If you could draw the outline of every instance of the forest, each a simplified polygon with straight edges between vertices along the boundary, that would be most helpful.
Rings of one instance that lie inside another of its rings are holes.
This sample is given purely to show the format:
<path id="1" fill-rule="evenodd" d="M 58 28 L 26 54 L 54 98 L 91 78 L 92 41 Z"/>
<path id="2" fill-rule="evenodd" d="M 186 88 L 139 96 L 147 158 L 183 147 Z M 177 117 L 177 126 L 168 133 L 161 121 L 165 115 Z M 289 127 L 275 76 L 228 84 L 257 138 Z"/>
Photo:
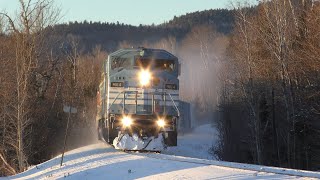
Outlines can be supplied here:
<path id="1" fill-rule="evenodd" d="M 302 169 L 319 170 L 319 136 L 320 130 L 319 117 L 319 82 L 320 48 L 319 44 L 320 18 L 320 4 L 316 1 L 299 1 L 282 0 L 261 2 L 255 9 L 243 8 L 237 8 L 235 15 L 235 27 L 231 36 L 224 70 L 222 74 L 223 78 L 219 108 L 222 117 L 220 123 L 223 141 L 218 151 L 222 159 L 259 164 Z"/>
<path id="2" fill-rule="evenodd" d="M 211 150 L 219 160 L 311 170 L 320 170 L 320 95 L 319 91 L 320 47 L 320 2 L 311 0 L 280 0 L 260 1 L 256 7 L 246 3 L 234 3 L 231 10 L 220 9 L 189 13 L 158 25 L 145 25 L 135 26 L 117 22 L 71 22 L 59 25 L 61 10 L 50 0 L 38 0 L 26 1 L 20 0 L 18 17 L 11 17 L 5 11 L 0 13 L 0 176 L 12 175 L 24 171 L 28 167 L 45 161 L 61 153 L 64 145 L 65 128 L 69 126 L 67 146 L 69 150 L 92 142 L 97 139 L 96 124 L 96 98 L 102 70 L 102 65 L 108 54 L 120 48 L 145 47 L 166 49 L 180 58 L 182 69 L 180 80 L 180 92 L 182 100 L 192 103 L 196 109 L 197 117 L 210 117 L 218 128 L 220 135 L 220 144 Z M 75 113 L 70 114 L 65 109 L 75 109 Z"/>

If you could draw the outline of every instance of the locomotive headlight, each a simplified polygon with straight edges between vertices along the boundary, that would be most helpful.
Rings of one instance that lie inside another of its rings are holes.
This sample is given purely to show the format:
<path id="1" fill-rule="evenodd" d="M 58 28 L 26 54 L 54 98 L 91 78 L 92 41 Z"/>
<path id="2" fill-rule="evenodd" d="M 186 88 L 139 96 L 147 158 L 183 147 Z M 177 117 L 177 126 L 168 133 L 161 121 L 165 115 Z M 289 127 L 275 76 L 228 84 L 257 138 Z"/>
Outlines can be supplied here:
<path id="1" fill-rule="evenodd" d="M 122 122 L 123 126 L 128 127 L 130 127 L 132 123 L 132 119 L 129 117 L 123 117 Z"/>
<path id="2" fill-rule="evenodd" d="M 139 79 L 140 83 L 142 86 L 146 86 L 150 84 L 151 77 L 151 73 L 150 72 L 146 70 L 142 70 L 139 74 Z"/>
<path id="3" fill-rule="evenodd" d="M 158 126 L 160 127 L 164 127 L 165 125 L 165 121 L 163 119 L 159 119 L 157 122 Z"/>

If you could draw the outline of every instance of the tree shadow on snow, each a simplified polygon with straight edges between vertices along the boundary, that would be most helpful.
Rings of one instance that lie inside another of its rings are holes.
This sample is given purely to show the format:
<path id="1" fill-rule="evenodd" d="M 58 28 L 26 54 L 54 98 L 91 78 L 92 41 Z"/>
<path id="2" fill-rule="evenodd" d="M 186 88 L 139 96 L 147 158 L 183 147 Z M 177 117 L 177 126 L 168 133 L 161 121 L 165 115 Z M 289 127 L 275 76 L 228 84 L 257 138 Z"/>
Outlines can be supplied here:
<path id="1" fill-rule="evenodd" d="M 40 173 L 45 171 L 45 174 L 49 174 L 49 173 L 55 171 L 57 171 L 61 168 L 55 168 L 55 166 L 60 166 L 61 159 L 61 155 L 59 155 L 52 159 L 35 166 L 28 170 L 19 174 L 9 177 L 10 179 L 23 178 L 32 175 L 36 173 L 38 173 L 41 175 L 35 177 L 44 176 L 44 173 Z M 118 152 L 110 146 L 106 145 L 105 147 L 101 147 L 97 149 L 90 149 L 79 152 L 75 152 L 73 153 L 72 151 L 66 154 L 65 153 L 62 169 L 64 166 L 68 166 L 68 162 L 79 159 L 80 158 L 94 156 L 98 156 L 97 159 L 99 158 L 99 155 L 104 155 L 102 154 L 113 152 Z M 88 160 L 82 162 L 84 163 L 92 159 L 88 159 Z M 75 164 L 72 165 L 76 165 L 76 162 Z M 36 178 L 34 177 L 32 177 L 32 178 Z"/>

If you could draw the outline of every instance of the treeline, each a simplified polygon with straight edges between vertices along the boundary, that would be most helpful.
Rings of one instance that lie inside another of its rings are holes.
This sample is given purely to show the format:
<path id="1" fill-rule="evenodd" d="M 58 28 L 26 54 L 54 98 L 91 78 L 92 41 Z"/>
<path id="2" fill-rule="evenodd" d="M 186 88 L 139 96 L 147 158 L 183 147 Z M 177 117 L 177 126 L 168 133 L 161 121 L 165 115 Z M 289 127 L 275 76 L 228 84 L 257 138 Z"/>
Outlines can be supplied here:
<path id="1" fill-rule="evenodd" d="M 192 13 L 188 13 L 179 17 L 176 16 L 175 15 L 173 19 L 160 25 L 162 27 L 167 27 L 183 29 L 187 30 L 191 29 L 196 26 L 202 25 L 206 25 L 213 26 L 216 30 L 217 32 L 227 34 L 231 33 L 233 29 L 234 25 L 234 12 L 233 10 L 221 9 L 213 9 L 215 10 L 210 9 L 212 10 L 207 10 L 194 12 Z"/>
<path id="2" fill-rule="evenodd" d="M 56 25 L 60 13 L 51 0 L 36 0 L 32 1 L 19 1 L 20 9 L 17 17 L 11 17 L 4 13 L 0 12 L 0 85 L 0 176 L 11 175 L 24 171 L 31 165 L 37 164 L 49 159 L 61 153 L 68 120 L 70 120 L 67 145 L 67 150 L 92 142 L 96 139 L 95 119 L 96 113 L 96 94 L 100 79 L 102 62 L 106 59 L 107 53 L 122 47 L 136 47 L 141 46 L 166 49 L 180 57 L 184 64 L 183 77 L 181 81 L 185 90 L 181 94 L 184 99 L 201 104 L 199 111 L 205 112 L 211 101 L 215 101 L 215 94 L 210 91 L 210 87 L 216 87 L 210 74 L 215 67 L 214 62 L 219 62 L 224 55 L 227 44 L 227 40 L 225 36 L 230 30 L 223 31 L 225 26 L 234 22 L 220 22 L 210 19 L 226 13 L 230 16 L 233 15 L 226 10 L 211 10 L 204 13 L 200 12 L 177 18 L 173 21 L 157 26 L 134 26 L 117 23 L 85 22 L 71 22 L 67 24 Z M 202 76 L 196 76 L 200 70 L 206 73 Z M 186 27 L 182 27 L 186 19 L 190 24 Z M 221 32 L 216 32 L 215 28 L 221 27 Z M 198 88 L 189 89 L 190 85 Z M 205 78 L 208 83 L 202 82 Z M 192 65 L 195 68 L 189 69 Z M 211 111 L 214 106 L 210 106 Z"/>
<path id="3" fill-rule="evenodd" d="M 220 33 L 225 34 L 229 34 L 233 28 L 234 20 L 233 10 L 219 9 L 221 10 L 208 10 L 199 12 L 189 13 L 186 15 L 180 17 L 176 17 L 172 20 L 156 26 L 154 25 L 144 25 L 134 26 L 118 22 L 115 23 L 86 21 L 82 22 L 71 22 L 67 24 L 54 25 L 49 31 L 55 30 L 56 34 L 62 37 L 66 37 L 69 35 L 77 36 L 81 38 L 85 49 L 89 51 L 97 45 L 100 45 L 102 49 L 111 52 L 117 50 L 119 44 L 123 41 L 129 42 L 134 45 L 152 43 L 157 43 L 159 40 L 170 37 L 176 37 L 177 42 L 181 42 L 193 27 L 205 25 L 215 28 Z"/>
<path id="4" fill-rule="evenodd" d="M 20 0 L 21 11 L 16 21 L 5 14 L 0 13 L 0 85 L 0 175 L 11 175 L 25 170 L 29 165 L 41 162 L 61 153 L 67 120 L 71 119 L 67 146 L 68 150 L 96 139 L 95 125 L 96 105 L 96 93 L 100 79 L 102 62 L 106 58 L 108 53 L 120 48 L 136 47 L 140 46 L 166 49 L 179 57 L 182 67 L 180 82 L 181 99 L 193 103 L 196 108 L 196 114 L 200 117 L 211 117 L 218 106 L 217 121 L 221 136 L 219 145 L 215 150 L 218 156 L 222 160 L 315 170 L 319 169 L 320 153 L 319 88 L 320 48 L 319 24 L 320 4 L 309 0 L 278 0 L 262 2 L 255 8 L 237 6 L 234 10 L 209 10 L 201 12 L 190 13 L 157 26 L 133 26 L 120 23 L 78 22 L 56 25 L 59 12 L 49 0 L 37 0 L 26 3 Z"/>
<path id="5" fill-rule="evenodd" d="M 1 13 L 1 24 L 5 31 L 0 37 L 0 163 L 0 176 L 11 175 L 24 171 L 28 166 L 39 163 L 61 153 L 68 116 L 68 107 L 72 107 L 73 111 L 76 110 L 77 114 L 70 114 L 70 127 L 68 137 L 68 150 L 76 145 L 85 144 L 95 136 L 94 128 L 95 124 L 96 88 L 100 78 L 100 70 L 102 62 L 107 56 L 98 46 L 87 53 L 83 53 L 79 39 L 71 35 L 64 39 L 59 38 L 46 28 L 55 24 L 59 14 L 59 10 L 55 8 L 50 0 L 42 0 L 40 1 L 19 1 L 20 11 L 16 21 L 6 14 Z M 80 130 L 86 130 L 85 134 Z M 77 137 L 77 141 L 72 137 Z"/>
<path id="6" fill-rule="evenodd" d="M 312 170 L 320 170 L 320 108 L 319 104 L 320 96 L 320 43 L 320 3 L 312 0 L 273 0 L 260 2 L 255 10 L 237 6 L 235 20 L 235 28 L 232 34 L 225 64 L 225 70 L 222 74 L 222 80 L 221 99 L 219 105 L 220 117 L 219 126 L 222 140 L 217 150 L 218 156 L 224 160 Z"/>

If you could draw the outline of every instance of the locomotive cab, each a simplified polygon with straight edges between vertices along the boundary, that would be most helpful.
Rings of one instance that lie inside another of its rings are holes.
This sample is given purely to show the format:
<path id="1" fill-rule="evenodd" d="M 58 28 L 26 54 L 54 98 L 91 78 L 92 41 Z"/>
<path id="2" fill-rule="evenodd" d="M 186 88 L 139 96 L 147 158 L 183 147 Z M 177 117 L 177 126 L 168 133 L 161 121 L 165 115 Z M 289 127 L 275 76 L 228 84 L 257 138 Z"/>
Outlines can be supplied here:
<path id="1" fill-rule="evenodd" d="M 138 48 L 139 49 L 121 49 L 109 55 L 104 67 L 103 81 L 100 86 L 100 91 L 101 101 L 98 124 L 99 137 L 110 143 L 120 134 L 127 134 L 131 135 L 136 134 L 141 138 L 147 138 L 152 136 L 156 137 L 160 135 L 164 136 L 165 144 L 169 146 L 177 146 L 177 126 L 180 115 L 179 108 L 179 82 L 178 78 L 179 72 L 179 63 L 177 58 L 166 50 Z"/>

